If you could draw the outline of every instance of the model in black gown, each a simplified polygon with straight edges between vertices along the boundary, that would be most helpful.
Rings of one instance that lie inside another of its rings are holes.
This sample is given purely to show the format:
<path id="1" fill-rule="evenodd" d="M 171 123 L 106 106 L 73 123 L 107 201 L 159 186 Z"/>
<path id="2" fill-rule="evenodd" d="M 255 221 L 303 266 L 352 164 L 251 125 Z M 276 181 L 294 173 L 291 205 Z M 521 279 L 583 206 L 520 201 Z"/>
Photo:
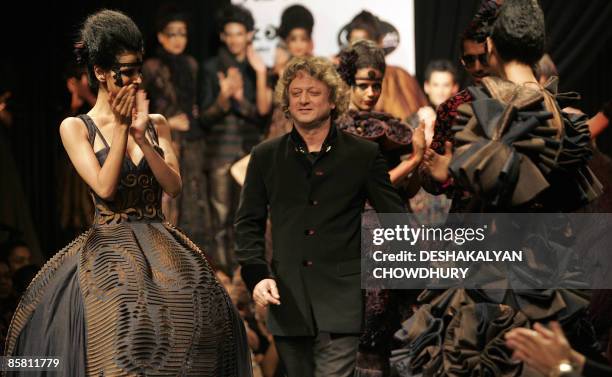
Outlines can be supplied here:
<path id="1" fill-rule="evenodd" d="M 159 115 L 146 115 L 144 122 L 132 117 L 132 129 L 136 122 L 143 127 L 145 133 L 140 135 L 154 151 L 146 154 L 136 164 L 124 150 L 114 196 L 104 199 L 92 188 L 95 211 L 94 225 L 46 263 L 23 296 L 13 318 L 7 338 L 6 355 L 11 356 L 60 357 L 61 376 L 251 376 L 250 362 L 243 324 L 226 291 L 219 282 L 201 250 L 180 231 L 165 221 L 161 209 L 162 185 L 156 174 L 168 164 L 164 154 L 172 153 L 167 139 L 163 140 L 157 128 L 165 125 L 165 119 Z M 115 126 L 111 145 L 91 118 L 104 119 L 101 109 L 110 109 L 103 103 L 88 114 L 69 119 L 73 128 L 84 127 L 92 154 L 95 145 L 104 146 L 94 153 L 100 167 L 119 161 L 110 159 L 116 156 L 119 127 L 107 123 L 105 130 Z M 143 41 L 134 23 L 123 14 L 112 11 L 101 11 L 87 19 L 84 28 L 103 25 L 108 21 L 123 27 L 123 33 L 136 35 L 136 40 Z M 108 83 L 100 83 L 98 101 L 107 100 L 117 89 Z M 127 86 L 123 76 L 137 76 L 128 85 L 138 85 L 140 77 L 118 69 L 117 86 Z M 71 158 L 82 176 L 84 171 L 78 160 Z M 94 42 L 85 38 L 85 46 L 93 49 Z M 145 93 L 134 101 L 142 107 Z"/>

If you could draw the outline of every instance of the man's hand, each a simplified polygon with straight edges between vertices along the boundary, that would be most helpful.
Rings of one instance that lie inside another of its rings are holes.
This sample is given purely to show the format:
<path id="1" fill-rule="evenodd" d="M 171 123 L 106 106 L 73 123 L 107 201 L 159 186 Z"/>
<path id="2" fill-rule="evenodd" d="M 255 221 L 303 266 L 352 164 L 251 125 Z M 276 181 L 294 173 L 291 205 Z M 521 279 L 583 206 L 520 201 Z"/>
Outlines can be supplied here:
<path id="1" fill-rule="evenodd" d="M 231 95 L 236 101 L 241 102 L 244 98 L 244 85 L 242 76 L 238 68 L 234 67 L 228 68 L 228 73 L 227 78 L 231 80 L 233 90 Z"/>
<path id="2" fill-rule="evenodd" d="M 234 89 L 235 91 L 233 82 L 231 78 L 226 76 L 223 72 L 219 72 L 217 73 L 219 82 L 220 90 L 220 95 L 223 100 L 227 100 L 232 96 Z"/>
<path id="3" fill-rule="evenodd" d="M 430 106 L 425 106 L 418 109 L 417 114 L 419 121 L 425 124 L 426 129 L 433 129 L 433 127 L 435 123 L 436 117 L 436 113 L 434 109 Z"/>
<path id="4" fill-rule="evenodd" d="M 188 116 L 184 113 L 180 113 L 180 114 L 175 115 L 167 119 L 171 129 L 173 130 L 182 131 L 188 131 L 190 125 Z"/>
<path id="5" fill-rule="evenodd" d="M 256 52 L 252 44 L 247 47 L 247 51 L 246 56 L 249 63 L 254 70 L 258 74 L 266 74 L 267 68 L 264 62 L 260 56 Z"/>
<path id="6" fill-rule="evenodd" d="M 440 155 L 430 148 L 425 151 L 424 156 L 423 164 L 425 169 L 432 178 L 438 182 L 443 183 L 447 181 L 449 177 L 448 167 L 449 167 L 453 155 L 452 150 L 452 143 L 448 141 L 445 144 L 445 151 L 444 155 Z"/>
<path id="7" fill-rule="evenodd" d="M 550 330 L 538 323 L 535 324 L 533 330 L 525 328 L 515 328 L 505 334 L 506 344 L 509 348 L 514 349 L 513 358 L 523 361 L 544 375 L 549 375 L 562 361 L 571 362 L 582 366 L 584 363 L 584 357 L 572 349 L 564 334 L 558 322 L 550 322 Z"/>
<path id="8" fill-rule="evenodd" d="M 277 287 L 275 279 L 264 279 L 255 286 L 253 293 L 253 299 L 258 306 L 266 307 L 270 304 L 280 305 L 280 298 Z"/>
<path id="9" fill-rule="evenodd" d="M 413 151 L 413 155 L 419 163 L 422 161 L 424 153 L 425 147 L 424 125 L 422 123 L 414 130 L 412 140 Z"/>

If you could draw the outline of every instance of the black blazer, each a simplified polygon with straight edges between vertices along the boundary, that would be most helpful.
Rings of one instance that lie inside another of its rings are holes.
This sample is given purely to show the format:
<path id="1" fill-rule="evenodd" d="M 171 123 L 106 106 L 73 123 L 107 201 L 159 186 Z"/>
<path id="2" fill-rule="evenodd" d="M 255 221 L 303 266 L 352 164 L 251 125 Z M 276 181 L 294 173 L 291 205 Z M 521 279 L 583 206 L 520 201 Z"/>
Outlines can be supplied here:
<path id="1" fill-rule="evenodd" d="M 309 158 L 304 141 L 295 129 L 289 134 L 265 142 L 253 148 L 235 222 L 237 247 L 236 255 L 242 266 L 242 276 L 250 290 L 263 278 L 272 277 L 276 280 L 279 290 L 281 305 L 270 307 L 269 328 L 274 335 L 289 336 L 313 336 L 319 331 L 338 333 L 359 333 L 362 327 L 363 307 L 360 279 L 361 260 L 360 243 L 361 216 L 366 200 L 380 213 L 392 213 L 407 212 L 405 207 L 389 179 L 387 164 L 376 144 L 339 131 L 333 125 L 316 159 Z M 265 242 L 263 238 L 269 209 L 272 226 L 273 257 L 271 266 L 267 265 L 264 255 Z"/>

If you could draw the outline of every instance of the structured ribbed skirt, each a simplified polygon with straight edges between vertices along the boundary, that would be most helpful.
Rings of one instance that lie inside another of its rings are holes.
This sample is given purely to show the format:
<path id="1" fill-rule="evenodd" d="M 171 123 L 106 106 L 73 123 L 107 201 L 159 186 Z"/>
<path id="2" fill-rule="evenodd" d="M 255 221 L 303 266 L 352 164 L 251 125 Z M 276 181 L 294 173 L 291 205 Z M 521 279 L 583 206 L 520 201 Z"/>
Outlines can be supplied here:
<path id="1" fill-rule="evenodd" d="M 201 251 L 179 230 L 166 223 L 125 223 L 95 227 L 75 240 L 47 263 L 33 281 L 21 301 L 13 319 L 7 339 L 7 355 L 40 356 L 59 356 L 62 360 L 62 376 L 190 376 L 239 377 L 251 375 L 249 353 L 242 322 L 223 287 L 219 283 Z"/>

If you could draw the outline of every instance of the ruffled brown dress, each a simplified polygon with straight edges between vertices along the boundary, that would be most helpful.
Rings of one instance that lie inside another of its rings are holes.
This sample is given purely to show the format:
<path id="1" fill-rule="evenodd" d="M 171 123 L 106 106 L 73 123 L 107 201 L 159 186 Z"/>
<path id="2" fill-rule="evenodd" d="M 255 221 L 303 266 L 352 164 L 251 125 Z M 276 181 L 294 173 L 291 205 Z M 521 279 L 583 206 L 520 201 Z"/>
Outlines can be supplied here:
<path id="1" fill-rule="evenodd" d="M 522 86 L 497 78 L 484 78 L 482 88 L 470 87 L 468 102 L 460 105 L 452 127 L 455 149 L 450 168 L 456 190 L 468 192 L 470 204 L 463 208 L 476 212 L 567 212 L 575 210 L 596 198 L 601 192 L 602 186 L 587 166 L 591 155 L 590 138 L 584 117 L 575 117 L 559 111 L 554 92 L 528 86 Z M 559 321 L 574 348 L 585 354 L 596 356 L 598 352 L 592 327 L 586 318 L 589 293 L 581 289 L 521 289 L 521 284 L 534 277 L 525 275 L 516 281 L 504 276 L 486 276 L 486 271 L 482 271 L 482 281 L 495 278 L 503 289 L 476 289 L 454 288 L 443 290 L 425 290 L 419 298 L 420 307 L 395 335 L 404 347 L 394 351 L 391 362 L 398 376 L 529 376 L 537 374 L 512 358 L 512 351 L 505 346 L 504 334 L 514 327 L 529 327 L 536 322 Z M 506 229 L 498 223 L 500 233 L 513 232 L 518 240 L 525 240 L 537 231 L 528 224 L 522 224 L 516 229 Z M 566 233 L 556 231 L 554 224 L 544 224 L 542 231 L 556 235 L 554 241 L 561 245 L 570 240 Z M 561 257 L 569 260 L 580 256 L 567 253 Z M 553 274 L 558 272 L 542 266 L 541 270 Z"/>
<path id="2" fill-rule="evenodd" d="M 120 180 L 115 197 L 112 201 L 103 200 L 92 192 L 96 212 L 93 226 L 47 262 L 35 278 L 21 300 L 13 318 L 7 338 L 6 351 L 7 356 L 46 356 L 60 357 L 61 376 L 251 376 L 250 361 L 243 324 L 224 288 L 217 280 L 203 253 L 180 231 L 165 221 L 161 211 L 161 188 L 144 158 L 136 165 L 126 156 L 123 163 Z M 90 117 L 81 114 L 80 118 L 86 124 L 92 146 L 97 134 L 107 147 L 95 153 L 102 166 L 110 148 Z M 151 124 L 147 131 L 157 151 L 162 154 L 154 128 Z M 44 370 L 27 375 L 46 375 Z M 18 371 L 8 375 L 19 375 Z"/>

